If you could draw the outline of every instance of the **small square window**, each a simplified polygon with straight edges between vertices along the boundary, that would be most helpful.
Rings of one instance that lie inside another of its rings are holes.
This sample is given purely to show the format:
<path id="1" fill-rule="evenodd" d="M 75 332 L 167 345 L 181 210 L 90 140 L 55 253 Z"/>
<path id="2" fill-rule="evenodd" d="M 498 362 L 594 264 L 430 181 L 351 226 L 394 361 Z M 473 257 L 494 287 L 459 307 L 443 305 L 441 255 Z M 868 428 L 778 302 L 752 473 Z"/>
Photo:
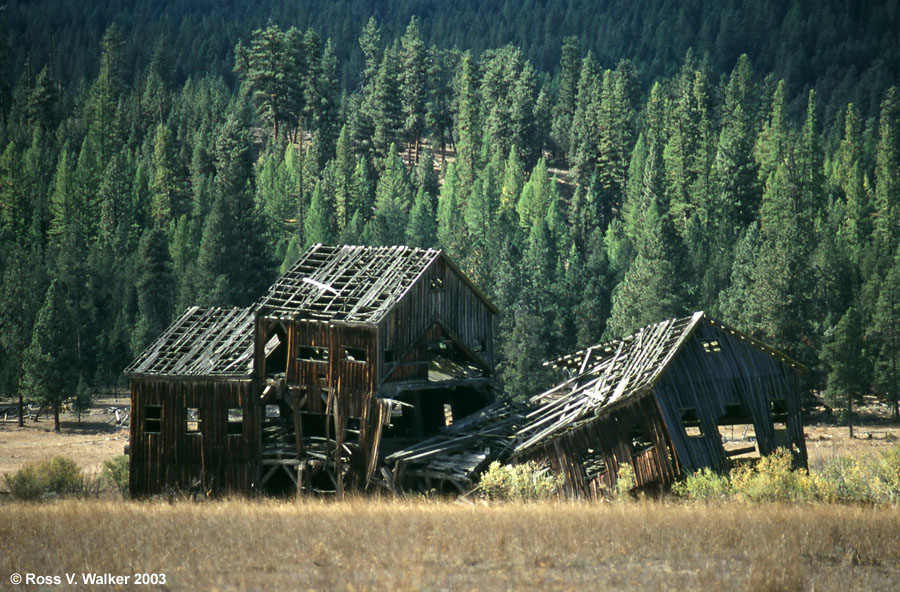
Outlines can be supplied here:
<path id="1" fill-rule="evenodd" d="M 720 352 L 721 348 L 720 343 L 716 340 L 712 340 L 708 341 L 702 341 L 701 343 L 703 348 L 706 353 L 711 353 Z"/>
<path id="2" fill-rule="evenodd" d="M 281 416 L 280 407 L 277 405 L 270 404 L 265 406 L 265 418 L 276 418 Z"/>
<path id="3" fill-rule="evenodd" d="M 315 346 L 307 346 L 301 345 L 298 349 L 298 358 L 302 361 L 321 363 L 327 363 L 329 360 L 329 350 L 327 347 Z"/>
<path id="4" fill-rule="evenodd" d="M 227 427 L 226 435 L 235 436 L 243 435 L 243 408 L 228 408 Z"/>
<path id="5" fill-rule="evenodd" d="M 686 435 L 690 438 L 700 437 L 704 436 L 696 410 L 693 406 L 686 408 L 680 408 L 679 410 L 685 431 Z"/>
<path id="6" fill-rule="evenodd" d="M 144 429 L 144 433 L 161 433 L 161 421 L 162 419 L 161 406 L 157 405 L 147 405 L 145 408 Z"/>
<path id="7" fill-rule="evenodd" d="M 395 355 L 394 350 L 388 349 L 384 349 L 384 363 L 389 364 L 395 362 Z"/>
<path id="8" fill-rule="evenodd" d="M 185 434 L 198 435 L 201 433 L 201 420 L 199 412 L 199 408 L 186 408 L 185 419 Z"/>
<path id="9" fill-rule="evenodd" d="M 344 347 L 343 350 L 343 357 L 344 361 L 355 362 L 364 364 L 367 363 L 367 353 L 365 349 L 361 348 Z"/>
<path id="10" fill-rule="evenodd" d="M 439 291 L 443 290 L 444 284 L 443 277 L 438 276 L 434 276 L 429 279 L 429 287 L 432 292 Z"/>

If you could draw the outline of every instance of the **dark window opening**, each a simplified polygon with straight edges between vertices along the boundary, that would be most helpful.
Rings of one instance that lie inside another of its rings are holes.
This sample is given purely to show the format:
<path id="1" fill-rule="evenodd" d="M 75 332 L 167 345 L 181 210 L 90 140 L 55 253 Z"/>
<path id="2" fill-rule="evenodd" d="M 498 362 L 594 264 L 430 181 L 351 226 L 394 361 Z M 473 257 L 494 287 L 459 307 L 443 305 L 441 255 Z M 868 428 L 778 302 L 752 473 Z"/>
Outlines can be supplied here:
<path id="1" fill-rule="evenodd" d="M 781 398 L 779 399 L 774 399 L 769 402 L 770 411 L 773 422 L 786 422 L 788 413 L 786 398 Z"/>
<path id="2" fill-rule="evenodd" d="M 434 292 L 443 290 L 444 285 L 444 281 L 442 277 L 438 276 L 434 276 L 429 279 L 429 287 L 432 292 Z"/>
<path id="3" fill-rule="evenodd" d="M 144 433 L 161 433 L 161 424 L 162 416 L 161 412 L 162 408 L 158 405 L 147 405 L 145 408 Z"/>
<path id="4" fill-rule="evenodd" d="M 690 407 L 688 408 L 680 408 L 679 410 L 684 427 L 687 436 L 691 438 L 704 436 L 697 412 L 695 407 Z"/>
<path id="5" fill-rule="evenodd" d="M 236 436 L 243 435 L 243 408 L 228 408 L 227 425 L 226 433 L 230 436 Z"/>
<path id="6" fill-rule="evenodd" d="M 343 359 L 346 361 L 360 363 L 364 364 L 367 363 L 367 351 L 363 348 L 357 348 L 345 347 L 343 350 Z"/>
<path id="7" fill-rule="evenodd" d="M 652 448 L 653 444 L 651 436 L 644 426 L 635 424 L 629 432 L 631 444 L 631 451 L 633 457 Z"/>
<path id="8" fill-rule="evenodd" d="M 586 453 L 582 458 L 582 465 L 586 479 L 589 480 L 601 475 L 607 471 L 607 466 L 604 457 L 599 450 L 588 448 Z"/>
<path id="9" fill-rule="evenodd" d="M 473 353 L 480 353 L 486 351 L 486 339 L 477 339 L 473 345 Z"/>
<path id="10" fill-rule="evenodd" d="M 309 362 L 320 363 L 327 363 L 329 360 L 329 350 L 327 347 L 315 346 L 307 346 L 301 345 L 298 349 L 298 359 Z"/>
<path id="11" fill-rule="evenodd" d="M 185 415 L 185 433 L 191 435 L 201 435 L 201 420 L 199 412 L 199 408 L 195 408 L 187 407 Z"/>
<path id="12" fill-rule="evenodd" d="M 274 325 L 269 331 L 264 348 L 265 362 L 265 371 L 267 375 L 285 374 L 287 370 L 287 338 L 285 330 L 280 323 Z"/>
<path id="13" fill-rule="evenodd" d="M 720 352 L 721 348 L 720 343 L 716 340 L 710 340 L 708 341 L 702 341 L 701 344 L 705 352 L 708 353 Z"/>
<path id="14" fill-rule="evenodd" d="M 395 354 L 394 350 L 388 349 L 384 349 L 384 364 L 390 364 L 395 362 Z"/>

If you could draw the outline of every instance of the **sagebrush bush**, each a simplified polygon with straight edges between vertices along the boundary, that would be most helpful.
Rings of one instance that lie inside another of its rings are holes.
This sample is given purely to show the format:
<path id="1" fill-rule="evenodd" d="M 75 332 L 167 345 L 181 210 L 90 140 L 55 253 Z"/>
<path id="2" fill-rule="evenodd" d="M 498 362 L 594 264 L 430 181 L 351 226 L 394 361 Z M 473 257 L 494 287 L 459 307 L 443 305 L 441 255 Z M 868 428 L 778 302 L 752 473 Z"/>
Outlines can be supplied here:
<path id="1" fill-rule="evenodd" d="M 129 457 L 124 455 L 104 462 L 103 467 L 103 478 L 117 487 L 120 493 L 124 495 L 128 492 L 129 484 Z"/>
<path id="2" fill-rule="evenodd" d="M 535 463 L 530 461 L 525 463 L 512 465 L 501 465 L 498 461 L 494 461 L 482 475 L 479 482 L 479 490 L 484 497 L 490 500 L 503 500 L 530 501 L 548 499 L 555 495 L 562 480 L 550 474 L 549 471 L 543 470 Z"/>
<path id="3" fill-rule="evenodd" d="M 60 456 L 37 464 L 29 464 L 12 474 L 6 473 L 4 478 L 12 496 L 17 499 L 32 500 L 58 496 L 78 495 L 84 491 L 84 476 L 82 470 L 75 462 L 68 458 Z"/>

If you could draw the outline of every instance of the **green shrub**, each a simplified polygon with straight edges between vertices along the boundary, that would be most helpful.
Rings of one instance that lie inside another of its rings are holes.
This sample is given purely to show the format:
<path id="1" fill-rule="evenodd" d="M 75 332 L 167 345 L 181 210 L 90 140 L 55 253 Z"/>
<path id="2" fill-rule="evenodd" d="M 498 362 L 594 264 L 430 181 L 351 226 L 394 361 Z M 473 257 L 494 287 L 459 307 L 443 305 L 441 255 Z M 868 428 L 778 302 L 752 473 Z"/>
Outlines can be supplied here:
<path id="1" fill-rule="evenodd" d="M 61 456 L 36 464 L 29 464 L 14 473 L 5 473 L 4 478 L 12 496 L 17 499 L 32 500 L 57 496 L 78 495 L 84 491 L 84 479 L 83 472 L 73 460 Z"/>
<path id="2" fill-rule="evenodd" d="M 732 488 L 736 496 L 747 501 L 757 502 L 770 501 L 799 501 L 813 498 L 814 489 L 806 471 L 793 469 L 793 459 L 790 451 L 780 448 L 771 454 L 760 458 L 753 466 L 743 465 L 732 469 L 729 476 Z"/>
<path id="3" fill-rule="evenodd" d="M 616 499 L 623 500 L 627 499 L 631 492 L 636 486 L 635 474 L 632 466 L 627 463 L 623 463 L 619 468 L 614 490 L 614 496 Z"/>
<path id="4" fill-rule="evenodd" d="M 549 471 L 541 469 L 538 464 L 530 461 L 522 464 L 508 465 L 502 465 L 495 460 L 488 468 L 482 476 L 479 482 L 479 490 L 484 497 L 490 500 L 508 500 L 527 501 L 547 499 L 552 497 L 556 492 L 561 482 L 560 478 L 550 475 Z"/>
<path id="5" fill-rule="evenodd" d="M 127 494 L 129 487 L 129 457 L 123 455 L 104 462 L 103 467 L 103 478 L 108 482 L 114 484 L 123 495 Z"/>
<path id="6" fill-rule="evenodd" d="M 733 493 L 728 476 L 721 475 L 707 467 L 687 476 L 684 480 L 674 484 L 672 490 L 675 494 L 686 498 L 705 501 L 710 501 L 728 499 Z"/>

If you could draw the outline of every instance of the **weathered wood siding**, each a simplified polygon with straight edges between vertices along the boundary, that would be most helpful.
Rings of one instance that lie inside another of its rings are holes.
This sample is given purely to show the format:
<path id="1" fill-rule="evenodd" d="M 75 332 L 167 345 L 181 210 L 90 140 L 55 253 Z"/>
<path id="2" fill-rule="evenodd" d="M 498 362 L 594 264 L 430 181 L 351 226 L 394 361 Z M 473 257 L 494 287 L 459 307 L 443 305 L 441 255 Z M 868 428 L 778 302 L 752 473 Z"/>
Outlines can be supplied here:
<path id="1" fill-rule="evenodd" d="M 670 484 L 677 478 L 679 471 L 662 417 L 652 396 L 645 396 L 626 403 L 602 416 L 585 422 L 539 446 L 526 457 L 515 460 L 531 459 L 549 463 L 553 473 L 565 477 L 561 493 L 567 498 L 594 498 L 603 496 L 603 488 L 611 488 L 615 485 L 621 465 L 627 463 L 634 468 L 636 486 L 641 487 Z M 639 426 L 650 438 L 653 445 L 649 448 L 633 455 L 631 444 L 631 429 Z M 586 459 L 595 455 L 602 457 L 607 471 L 588 477 L 585 470 Z"/>
<path id="2" fill-rule="evenodd" d="M 437 321 L 443 324 L 463 346 L 476 353 L 487 368 L 493 369 L 493 311 L 461 276 L 441 256 L 433 261 L 379 326 L 379 345 L 378 360 L 380 381 L 402 381 L 420 378 L 414 366 L 400 365 L 395 369 L 385 364 L 384 350 L 391 350 L 395 360 L 401 360 Z M 441 279 L 441 289 L 432 289 L 431 279 Z"/>
<path id="3" fill-rule="evenodd" d="M 790 446 L 796 446 L 796 462 L 800 466 L 806 467 L 807 457 L 802 428 L 797 370 L 776 357 L 745 342 L 738 336 L 704 321 L 697 329 L 679 354 L 674 358 L 653 390 L 683 471 L 690 472 L 707 466 L 719 471 L 727 470 L 728 464 L 716 423 L 726 412 L 726 405 L 740 403 L 752 418 L 760 454 L 769 454 L 783 442 L 776 441 L 770 407 L 772 401 L 783 399 L 787 406 L 787 432 Z M 681 409 L 696 408 L 703 436 L 688 437 L 681 416 Z M 717 341 L 719 351 L 708 351 L 702 344 Z"/>
<path id="4" fill-rule="evenodd" d="M 303 320 L 297 320 L 292 324 L 291 351 L 287 381 L 289 385 L 296 385 L 305 390 L 307 398 L 303 411 L 324 414 L 329 391 L 351 417 L 362 417 L 376 386 L 376 366 L 373 362 L 377 359 L 376 332 L 374 327 Z M 324 347 L 328 349 L 328 362 L 313 362 L 300 359 L 300 352 L 302 347 Z M 366 362 L 350 361 L 344 355 L 344 347 L 366 351 Z"/>
<path id="5" fill-rule="evenodd" d="M 130 450 L 130 492 L 135 496 L 163 493 L 171 488 L 184 489 L 200 486 L 205 490 L 249 492 L 255 480 L 260 438 L 258 409 L 253 399 L 254 385 L 253 381 L 205 380 L 160 380 L 132 379 L 131 390 L 132 412 Z M 160 433 L 146 433 L 145 428 L 147 405 L 161 407 Z M 241 408 L 243 416 L 241 435 L 227 435 L 228 408 Z M 200 421 L 200 434 L 190 434 L 185 431 L 188 408 L 198 408 Z"/>

